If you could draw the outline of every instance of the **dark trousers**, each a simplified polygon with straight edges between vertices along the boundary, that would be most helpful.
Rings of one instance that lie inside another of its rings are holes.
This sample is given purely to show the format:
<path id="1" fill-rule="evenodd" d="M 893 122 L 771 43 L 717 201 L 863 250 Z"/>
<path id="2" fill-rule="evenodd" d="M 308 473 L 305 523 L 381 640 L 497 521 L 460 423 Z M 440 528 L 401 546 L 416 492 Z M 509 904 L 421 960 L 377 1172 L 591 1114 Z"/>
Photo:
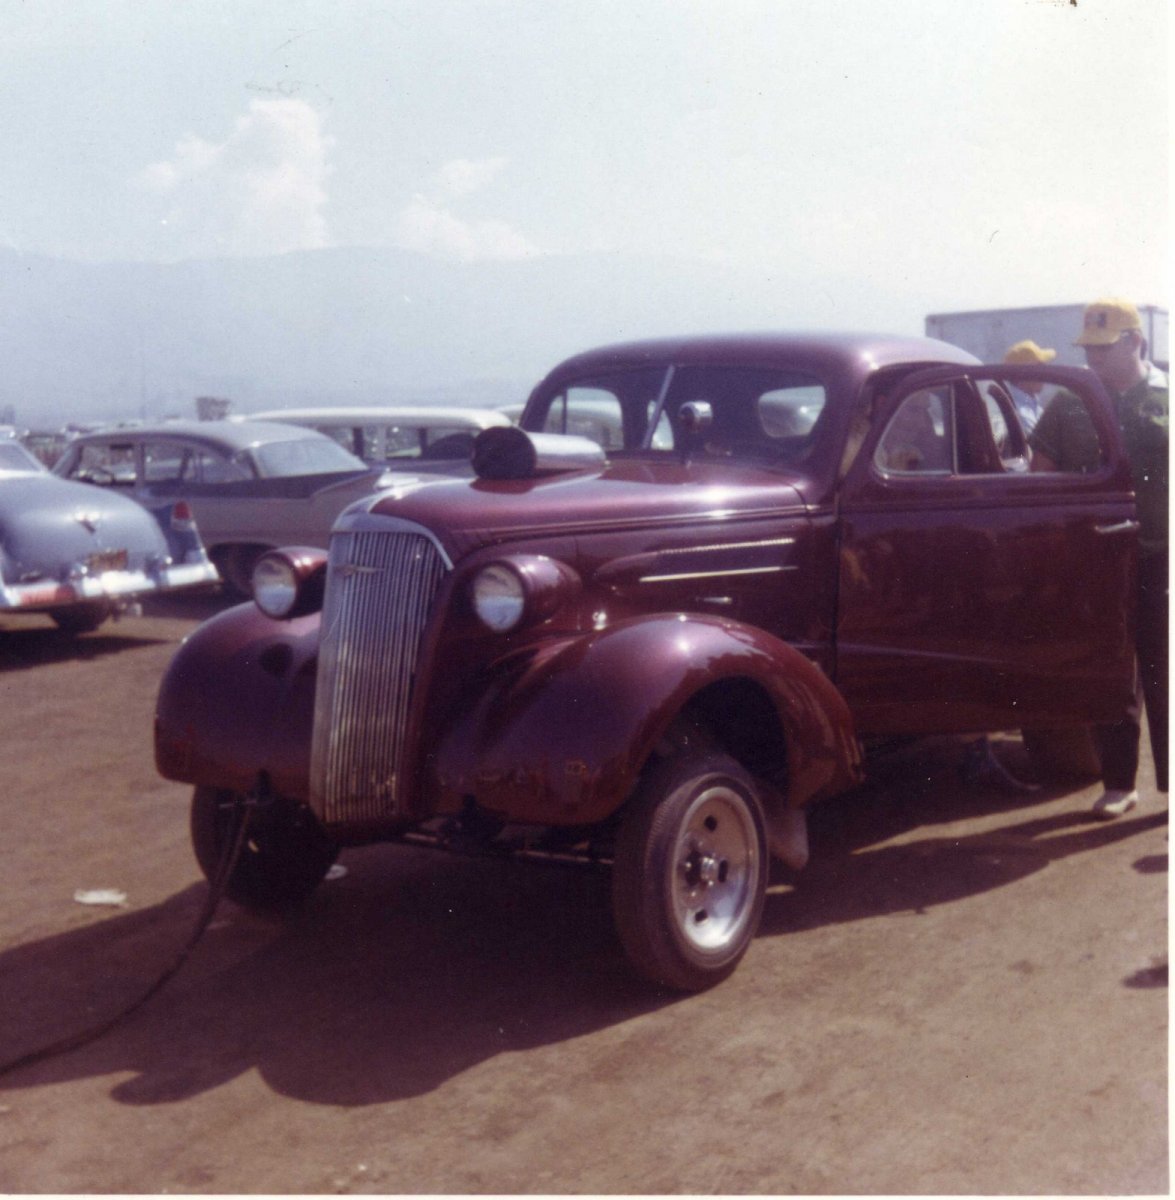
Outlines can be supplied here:
<path id="1" fill-rule="evenodd" d="M 1167 793 L 1168 718 L 1168 552 L 1145 556 L 1140 560 L 1136 642 L 1137 668 L 1135 699 L 1124 719 L 1116 724 L 1096 727 L 1095 734 L 1102 764 L 1103 784 L 1108 789 L 1129 791 L 1134 788 L 1138 765 L 1142 710 L 1145 706 L 1155 768 L 1156 785 L 1159 791 Z"/>

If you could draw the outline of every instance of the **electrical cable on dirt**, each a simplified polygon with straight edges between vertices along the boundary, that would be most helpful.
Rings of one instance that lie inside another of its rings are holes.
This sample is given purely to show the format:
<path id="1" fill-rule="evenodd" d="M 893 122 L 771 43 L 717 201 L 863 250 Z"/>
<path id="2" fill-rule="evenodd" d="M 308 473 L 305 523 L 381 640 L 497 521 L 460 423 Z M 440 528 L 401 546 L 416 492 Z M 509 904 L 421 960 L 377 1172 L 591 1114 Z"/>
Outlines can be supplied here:
<path id="1" fill-rule="evenodd" d="M 232 804 L 233 824 L 230 828 L 231 834 L 225 841 L 225 851 L 210 881 L 207 895 L 192 932 L 175 959 L 138 998 L 113 1016 L 93 1027 L 63 1038 L 4 1062 L 0 1062 L 0 1076 L 80 1047 L 98 1039 L 148 1002 L 181 968 L 207 929 L 223 895 L 246 840 L 254 801 L 246 799 Z"/>

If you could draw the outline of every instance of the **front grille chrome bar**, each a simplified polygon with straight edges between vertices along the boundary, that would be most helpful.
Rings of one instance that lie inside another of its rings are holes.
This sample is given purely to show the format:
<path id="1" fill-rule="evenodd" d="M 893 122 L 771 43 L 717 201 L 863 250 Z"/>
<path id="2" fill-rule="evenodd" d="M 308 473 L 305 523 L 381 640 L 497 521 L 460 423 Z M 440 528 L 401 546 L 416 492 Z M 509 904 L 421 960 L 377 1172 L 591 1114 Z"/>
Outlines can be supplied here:
<path id="1" fill-rule="evenodd" d="M 404 795 L 405 755 L 422 642 L 437 591 L 452 564 L 428 529 L 403 520 L 362 513 L 342 519 L 331 536 L 319 658 L 311 762 L 310 798 L 312 807 L 327 827 L 398 819 L 410 810 L 409 798 Z"/>

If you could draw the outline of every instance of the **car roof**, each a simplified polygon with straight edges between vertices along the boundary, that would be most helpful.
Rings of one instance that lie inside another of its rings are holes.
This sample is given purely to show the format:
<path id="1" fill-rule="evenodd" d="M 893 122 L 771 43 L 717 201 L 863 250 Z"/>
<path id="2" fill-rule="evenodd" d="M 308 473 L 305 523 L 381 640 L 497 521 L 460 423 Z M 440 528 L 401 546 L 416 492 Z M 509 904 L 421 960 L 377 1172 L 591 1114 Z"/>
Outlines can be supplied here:
<path id="1" fill-rule="evenodd" d="M 288 421 L 296 423 L 341 425 L 393 423 L 431 427 L 441 426 L 479 429 L 511 423 L 506 415 L 496 410 L 455 406 L 391 405 L 390 406 L 308 407 L 270 410 L 250 415 L 247 420 L 276 421 Z"/>
<path id="2" fill-rule="evenodd" d="M 885 366 L 946 363 L 975 364 L 979 360 L 957 346 L 932 338 L 868 333 L 751 331 L 662 338 L 605 345 L 567 358 L 550 372 L 547 381 L 586 370 L 636 366 L 642 363 L 715 363 L 767 365 L 779 362 L 854 375 L 862 378 Z"/>
<path id="3" fill-rule="evenodd" d="M 178 438 L 228 452 L 238 452 L 261 444 L 302 439 L 328 439 L 317 431 L 297 425 L 257 421 L 212 421 L 181 420 L 117 429 L 110 429 L 81 435 L 73 440 L 73 444 L 116 443 L 128 443 L 157 438 Z"/>

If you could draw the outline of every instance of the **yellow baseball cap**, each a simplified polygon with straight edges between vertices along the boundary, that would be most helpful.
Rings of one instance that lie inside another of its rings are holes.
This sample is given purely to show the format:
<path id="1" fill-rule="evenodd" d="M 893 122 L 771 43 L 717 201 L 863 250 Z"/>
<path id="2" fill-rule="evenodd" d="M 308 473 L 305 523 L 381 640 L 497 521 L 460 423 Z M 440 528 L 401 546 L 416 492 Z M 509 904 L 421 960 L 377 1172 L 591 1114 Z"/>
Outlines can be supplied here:
<path id="1" fill-rule="evenodd" d="M 1004 357 L 1004 363 L 1014 365 L 1024 365 L 1045 364 L 1051 362 L 1056 356 L 1056 351 L 1052 349 L 1041 348 L 1033 340 L 1029 339 L 1018 342 L 1008 349 Z"/>
<path id="2" fill-rule="evenodd" d="M 1082 334 L 1073 343 L 1079 346 L 1102 346 L 1114 344 L 1123 332 L 1135 330 L 1140 331 L 1142 327 L 1138 310 L 1130 301 L 1119 298 L 1107 298 L 1093 302 L 1085 308 Z"/>

